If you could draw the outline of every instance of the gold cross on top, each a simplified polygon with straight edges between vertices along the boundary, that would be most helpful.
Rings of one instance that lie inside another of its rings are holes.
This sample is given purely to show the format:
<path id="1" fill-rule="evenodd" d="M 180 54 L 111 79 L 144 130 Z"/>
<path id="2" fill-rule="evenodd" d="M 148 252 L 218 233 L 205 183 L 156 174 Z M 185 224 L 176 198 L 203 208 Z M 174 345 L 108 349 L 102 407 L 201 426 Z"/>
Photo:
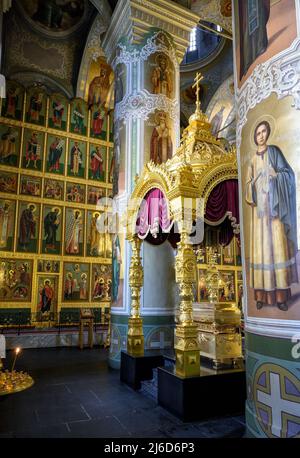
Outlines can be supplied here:
<path id="1" fill-rule="evenodd" d="M 200 72 L 197 72 L 195 79 L 195 84 L 191 87 L 196 88 L 196 107 L 198 111 L 200 108 L 200 82 L 204 79 L 204 75 L 203 77 Z"/>

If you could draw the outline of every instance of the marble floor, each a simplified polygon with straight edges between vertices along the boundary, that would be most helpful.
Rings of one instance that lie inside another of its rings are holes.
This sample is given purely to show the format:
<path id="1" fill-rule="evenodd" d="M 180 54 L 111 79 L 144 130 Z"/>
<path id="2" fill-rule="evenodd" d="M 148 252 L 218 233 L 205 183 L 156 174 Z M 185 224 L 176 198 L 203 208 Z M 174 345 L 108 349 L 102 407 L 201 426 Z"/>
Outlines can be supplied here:
<path id="1" fill-rule="evenodd" d="M 46 349 L 26 349 L 21 353 L 15 369 L 27 371 L 35 379 L 35 384 L 28 390 L 8 396 L 0 396 L 0 438 L 160 438 L 239 438 L 245 435 L 245 421 L 243 416 L 220 418 L 202 422 L 184 423 L 158 405 L 152 392 L 146 389 L 136 392 L 119 382 L 119 372 L 108 368 L 106 363 L 107 351 L 102 348 L 86 349 L 81 351 L 76 348 L 50 348 Z M 3 365 L 10 369 L 13 355 L 7 351 L 7 357 Z"/>

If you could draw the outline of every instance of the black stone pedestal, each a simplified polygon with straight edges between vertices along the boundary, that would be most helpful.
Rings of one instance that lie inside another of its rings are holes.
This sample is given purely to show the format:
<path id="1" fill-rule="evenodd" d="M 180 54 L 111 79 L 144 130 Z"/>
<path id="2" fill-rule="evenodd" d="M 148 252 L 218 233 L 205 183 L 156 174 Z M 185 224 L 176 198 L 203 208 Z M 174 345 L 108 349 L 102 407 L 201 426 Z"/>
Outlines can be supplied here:
<path id="1" fill-rule="evenodd" d="M 183 421 L 196 421 L 216 417 L 243 413 L 245 408 L 246 392 L 246 381 L 245 372 L 242 362 L 238 368 L 225 370 L 215 370 L 201 365 L 201 373 L 200 377 L 193 377 L 185 378 L 175 375 L 173 368 L 158 367 L 158 404 L 166 409 L 178 417 Z"/>
<path id="2" fill-rule="evenodd" d="M 151 380 L 153 377 L 153 368 L 164 365 L 164 359 L 160 351 L 154 350 L 145 351 L 145 354 L 142 356 L 133 356 L 124 351 L 121 352 L 121 359 L 120 380 L 128 385 L 135 390 L 141 389 L 141 381 L 147 380 Z"/>

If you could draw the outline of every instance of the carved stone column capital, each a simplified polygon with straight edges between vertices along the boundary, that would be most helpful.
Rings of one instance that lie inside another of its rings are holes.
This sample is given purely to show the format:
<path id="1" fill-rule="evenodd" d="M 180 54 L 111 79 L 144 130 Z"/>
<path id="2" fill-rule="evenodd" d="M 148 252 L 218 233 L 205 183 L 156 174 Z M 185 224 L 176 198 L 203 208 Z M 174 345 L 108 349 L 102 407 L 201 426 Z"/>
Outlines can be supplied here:
<path id="1" fill-rule="evenodd" d="M 133 45 L 139 45 L 144 39 L 149 32 L 151 28 L 164 30 L 173 38 L 177 54 L 178 62 L 181 62 L 189 43 L 190 33 L 199 21 L 199 16 L 188 9 L 170 0 L 119 0 L 114 12 L 110 26 L 104 39 L 103 44 L 108 59 L 113 60 L 118 42 L 121 37 L 127 37 L 129 43 Z"/>

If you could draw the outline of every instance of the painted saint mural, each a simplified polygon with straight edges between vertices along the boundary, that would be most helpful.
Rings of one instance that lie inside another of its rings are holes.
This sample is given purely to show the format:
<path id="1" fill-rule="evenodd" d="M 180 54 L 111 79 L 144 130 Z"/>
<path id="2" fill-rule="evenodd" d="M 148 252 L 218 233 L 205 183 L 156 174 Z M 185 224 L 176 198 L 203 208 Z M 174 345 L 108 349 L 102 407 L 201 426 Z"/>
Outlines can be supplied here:
<path id="1" fill-rule="evenodd" d="M 81 184 L 67 182 L 66 187 L 66 200 L 69 202 L 81 203 L 85 203 L 85 196 L 86 186 Z"/>
<path id="2" fill-rule="evenodd" d="M 100 107 L 107 108 L 108 97 L 111 84 L 110 83 L 110 78 L 112 71 L 111 67 L 104 61 L 101 61 L 100 64 L 99 74 L 94 78 L 90 84 L 89 88 L 88 97 L 88 105 L 90 109 L 92 105 L 97 105 Z"/>
<path id="3" fill-rule="evenodd" d="M 17 193 L 18 175 L 14 173 L 0 171 L 0 192 L 10 193 L 15 194 Z"/>
<path id="4" fill-rule="evenodd" d="M 248 134 L 243 137 L 241 148 L 242 176 L 244 187 L 243 215 L 248 224 L 244 224 L 244 236 L 247 282 L 247 311 L 248 315 L 262 318 L 299 319 L 298 300 L 300 290 L 299 279 L 299 255 L 298 251 L 299 243 L 298 224 L 300 212 L 299 195 L 300 190 L 296 178 L 299 173 L 298 156 L 298 134 L 299 112 L 292 107 L 293 102 L 291 96 L 279 101 L 274 94 L 249 112 L 246 127 Z M 286 134 L 288 128 L 290 133 L 287 138 Z"/>
<path id="5" fill-rule="evenodd" d="M 66 222 L 65 245 L 65 250 L 66 254 L 73 255 L 83 255 L 83 236 L 84 218 L 84 214 L 82 210 L 76 209 L 72 209 L 66 208 Z"/>
<path id="6" fill-rule="evenodd" d="M 160 164 L 165 162 L 172 157 L 173 151 L 173 145 L 171 136 L 171 132 L 168 126 L 167 114 L 163 112 L 159 112 L 155 117 L 156 126 L 153 129 L 151 137 L 150 152 L 150 158 L 155 164 Z"/>
<path id="7" fill-rule="evenodd" d="M 92 300 L 96 302 L 97 301 L 110 300 L 111 298 L 112 287 L 111 274 L 111 266 L 98 264 L 92 264 Z"/>
<path id="8" fill-rule="evenodd" d="M 40 210 L 40 206 L 32 203 L 24 202 L 20 202 L 19 206 L 18 229 L 18 237 L 17 250 L 23 252 L 27 252 L 36 253 L 38 249 L 38 238 L 39 220 Z"/>
<path id="9" fill-rule="evenodd" d="M 81 263 L 64 263 L 64 274 L 63 297 L 63 301 L 89 301 L 89 284 L 90 280 L 89 271 L 89 264 Z"/>
<path id="10" fill-rule="evenodd" d="M 86 152 L 86 143 L 74 140 L 70 140 L 69 145 L 69 150 L 68 171 L 68 175 L 71 176 L 83 178 L 85 177 Z"/>
<path id="11" fill-rule="evenodd" d="M 162 53 L 158 53 L 155 58 L 155 66 L 152 72 L 151 76 L 152 88 L 152 92 L 155 94 L 161 94 L 166 96 L 169 98 L 173 98 L 173 76 L 171 70 L 171 65 L 168 56 Z"/>
<path id="12" fill-rule="evenodd" d="M 12 251 L 13 249 L 14 232 L 15 222 L 15 202 L 8 200 L 0 200 L 0 251 Z"/>
<path id="13" fill-rule="evenodd" d="M 250 252 L 250 285 L 254 290 L 254 294 L 257 310 L 261 309 L 265 305 L 277 305 L 279 309 L 284 311 L 288 310 L 288 302 L 291 297 L 291 284 L 298 282 L 298 278 L 296 261 L 297 245 L 296 181 L 294 173 L 284 154 L 277 145 L 270 145 L 268 141 L 271 134 L 271 126 L 267 120 L 262 120 L 254 129 L 254 141 L 258 149 L 252 157 L 248 171 L 246 186 L 246 203 L 252 207 L 251 232 L 252 248 Z"/>
<path id="14" fill-rule="evenodd" d="M 29 176 L 25 175 L 22 175 L 20 179 L 20 194 L 28 195 L 33 196 L 39 197 L 41 196 L 42 186 L 42 179 L 38 177 Z"/>
<path id="15" fill-rule="evenodd" d="M 106 111 L 103 106 L 99 105 L 93 105 L 91 108 L 91 126 L 90 133 L 91 137 L 106 140 L 107 132 L 107 115 Z"/>
<path id="16" fill-rule="evenodd" d="M 70 127 L 70 132 L 82 135 L 86 135 L 87 133 L 87 125 L 88 111 L 86 102 L 80 99 L 74 99 L 71 104 Z"/>
<path id="17" fill-rule="evenodd" d="M 2 110 L 2 116 L 16 120 L 22 120 L 22 115 L 24 96 L 24 88 L 17 83 L 10 81 L 6 81 L 6 97 L 3 101 Z"/>
<path id="18" fill-rule="evenodd" d="M 20 150 L 21 130 L 19 127 L 11 126 L 3 124 L 0 124 L 0 164 L 12 166 L 18 167 Z"/>
<path id="19" fill-rule="evenodd" d="M 52 173 L 63 175 L 64 173 L 65 156 L 66 140 L 65 138 L 53 135 L 48 135 L 47 142 L 47 154 L 46 171 Z"/>
<path id="20" fill-rule="evenodd" d="M 53 276 L 38 275 L 37 279 L 38 283 L 37 311 L 43 314 L 48 314 L 57 310 L 58 286 L 58 276 Z"/>
<path id="21" fill-rule="evenodd" d="M 43 230 L 44 232 L 42 242 L 42 253 L 57 254 L 61 254 L 61 246 L 62 216 L 62 212 L 61 208 L 57 207 L 53 207 L 46 205 L 43 208 Z"/>
<path id="22" fill-rule="evenodd" d="M 63 200 L 64 194 L 64 182 L 62 181 L 50 179 L 46 178 L 44 182 L 44 197 L 56 200 Z"/>
<path id="23" fill-rule="evenodd" d="M 23 149 L 22 160 L 22 164 L 23 168 L 27 168 L 29 169 L 41 171 L 42 170 L 43 160 L 44 138 L 44 133 L 43 133 L 28 129 L 25 129 L 24 132 Z"/>
<path id="24" fill-rule="evenodd" d="M 6 259 L 0 259 L 1 271 L 2 275 L 0 277 L 0 301 L 7 301 L 22 302 L 31 300 L 32 267 L 32 261 L 23 259 L 22 260 L 10 259 L 4 258 Z"/>
<path id="25" fill-rule="evenodd" d="M 27 91 L 26 114 L 26 122 L 33 123 L 39 125 L 45 125 L 46 117 L 46 113 L 47 97 L 45 93 L 42 89 L 36 88 L 31 88 Z"/>
<path id="26" fill-rule="evenodd" d="M 58 94 L 54 94 L 50 96 L 49 105 L 49 119 L 48 121 L 49 127 L 65 131 L 67 126 L 67 122 L 68 106 L 67 100 L 62 95 Z"/>
<path id="27" fill-rule="evenodd" d="M 88 211 L 88 230 L 87 253 L 88 256 L 98 256 L 105 257 L 105 235 L 101 229 L 101 221 L 103 221 L 103 217 L 101 220 L 101 212 L 96 212 Z"/>
<path id="28" fill-rule="evenodd" d="M 89 175 L 89 179 L 100 181 L 105 181 L 106 158 L 106 147 L 101 146 L 97 145 L 90 145 L 90 156 Z"/>

